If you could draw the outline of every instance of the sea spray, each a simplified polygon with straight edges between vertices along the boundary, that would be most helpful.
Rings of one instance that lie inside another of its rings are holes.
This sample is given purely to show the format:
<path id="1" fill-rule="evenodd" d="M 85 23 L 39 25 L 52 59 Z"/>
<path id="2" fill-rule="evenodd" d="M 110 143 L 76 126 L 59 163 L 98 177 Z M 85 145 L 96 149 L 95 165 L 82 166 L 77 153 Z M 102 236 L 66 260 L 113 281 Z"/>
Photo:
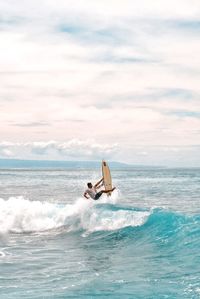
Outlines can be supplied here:
<path id="1" fill-rule="evenodd" d="M 7 232 L 23 233 L 32 232 L 40 232 L 65 227 L 66 231 L 70 231 L 85 230 L 91 232 L 105 230 L 116 230 L 125 227 L 142 225 L 146 220 L 150 213 L 151 212 L 140 211 L 136 211 L 128 209 L 116 210 L 115 206 L 111 209 L 112 204 L 107 204 L 108 199 L 104 198 L 103 203 L 91 200 L 87 200 L 80 198 L 73 204 L 67 204 L 67 205 L 36 201 L 31 201 L 22 197 L 12 197 L 7 200 L 0 199 L 0 211 L 1 215 L 0 220 L 0 232 Z"/>
<path id="2" fill-rule="evenodd" d="M 77 200 L 74 204 L 57 204 L 46 202 L 35 201 L 31 201 L 20 196 L 21 197 L 12 197 L 7 200 L 0 199 L 0 233 L 11 232 L 21 233 L 26 232 L 40 232 L 57 228 L 65 225 L 68 218 L 75 217 L 83 212 L 90 204 L 90 202 L 87 202 L 82 199 Z"/>

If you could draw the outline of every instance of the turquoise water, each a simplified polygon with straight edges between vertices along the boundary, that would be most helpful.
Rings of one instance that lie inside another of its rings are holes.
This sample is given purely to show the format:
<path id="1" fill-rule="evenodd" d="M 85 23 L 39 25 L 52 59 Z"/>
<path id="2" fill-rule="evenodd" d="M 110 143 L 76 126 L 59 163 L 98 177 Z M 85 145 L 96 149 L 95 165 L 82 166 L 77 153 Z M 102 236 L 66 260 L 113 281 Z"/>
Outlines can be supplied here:
<path id="1" fill-rule="evenodd" d="M 99 179 L 101 173 L 97 170 L 43 169 L 32 169 L 22 170 L 6 169 L 0 171 L 0 299 L 19 298 L 200 298 L 200 169 L 116 169 L 112 171 L 113 181 L 117 188 L 111 198 L 103 197 L 98 201 L 87 201 L 81 197 L 87 181 L 95 181 Z"/>

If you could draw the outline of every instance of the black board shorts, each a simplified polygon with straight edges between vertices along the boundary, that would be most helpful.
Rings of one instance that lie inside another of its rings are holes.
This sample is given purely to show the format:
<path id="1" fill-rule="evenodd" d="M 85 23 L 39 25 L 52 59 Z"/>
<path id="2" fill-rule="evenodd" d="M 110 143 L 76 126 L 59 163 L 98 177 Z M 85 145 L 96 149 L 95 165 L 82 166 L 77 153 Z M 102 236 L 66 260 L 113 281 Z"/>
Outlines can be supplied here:
<path id="1" fill-rule="evenodd" d="M 100 192 L 96 193 L 94 200 L 98 200 L 102 194 L 103 192 L 101 190 Z"/>

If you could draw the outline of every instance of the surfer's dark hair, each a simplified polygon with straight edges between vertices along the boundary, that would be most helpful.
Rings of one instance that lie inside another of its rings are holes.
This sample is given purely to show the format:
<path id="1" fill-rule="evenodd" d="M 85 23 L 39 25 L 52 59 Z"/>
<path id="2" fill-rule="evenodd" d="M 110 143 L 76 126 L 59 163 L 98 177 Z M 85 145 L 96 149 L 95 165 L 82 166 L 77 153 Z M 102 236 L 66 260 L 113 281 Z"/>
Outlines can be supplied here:
<path id="1" fill-rule="evenodd" d="M 87 183 L 88 188 L 92 188 L 92 183 L 90 182 Z"/>

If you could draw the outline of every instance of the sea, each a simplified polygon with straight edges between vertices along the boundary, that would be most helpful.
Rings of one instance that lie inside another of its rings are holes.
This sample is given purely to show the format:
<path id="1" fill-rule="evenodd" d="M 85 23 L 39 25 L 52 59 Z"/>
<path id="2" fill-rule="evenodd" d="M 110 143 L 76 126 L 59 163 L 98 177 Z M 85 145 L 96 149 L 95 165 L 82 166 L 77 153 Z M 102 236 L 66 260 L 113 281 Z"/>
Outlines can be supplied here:
<path id="1" fill-rule="evenodd" d="M 195 299 L 200 298 L 200 169 L 179 168 L 123 167 L 111 167 L 113 183 L 116 188 L 111 197 L 104 195 L 97 201 L 84 199 L 82 194 L 86 188 L 86 182 L 95 182 L 101 178 L 101 168 L 70 167 L 20 168 L 5 167 L 0 169 L 0 299 L 85 298 L 114 298 L 157 299 L 166 298 Z"/>

